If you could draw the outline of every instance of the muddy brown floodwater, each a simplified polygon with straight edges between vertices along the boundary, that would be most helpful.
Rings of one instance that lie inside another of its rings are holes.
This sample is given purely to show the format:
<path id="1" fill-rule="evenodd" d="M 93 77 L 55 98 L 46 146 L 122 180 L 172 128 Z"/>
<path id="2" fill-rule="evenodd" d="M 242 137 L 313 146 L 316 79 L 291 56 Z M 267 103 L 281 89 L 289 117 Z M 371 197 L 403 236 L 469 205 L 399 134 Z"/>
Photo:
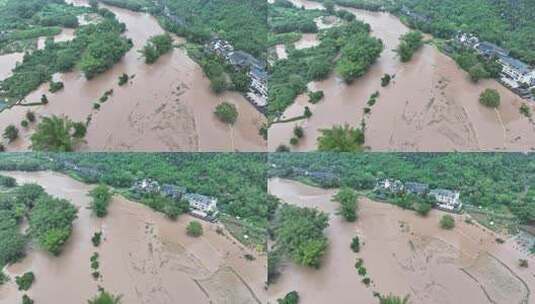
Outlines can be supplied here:
<path id="1" fill-rule="evenodd" d="M 535 263 L 535 259 L 521 252 L 513 239 L 507 239 L 504 244 L 498 245 L 495 240 L 497 235 L 477 224 L 464 223 L 464 215 L 455 215 L 456 227 L 450 231 L 440 229 L 438 223 L 443 212 L 434 210 L 425 218 L 418 216 L 413 212 L 388 204 L 375 202 L 365 198 L 359 199 L 359 217 L 356 223 L 348 223 L 335 215 L 336 203 L 330 200 L 337 190 L 326 190 L 283 179 L 271 179 L 269 183 L 269 192 L 288 203 L 303 207 L 317 208 L 330 215 L 329 227 L 324 231 L 329 241 L 329 247 L 319 270 L 297 266 L 289 261 L 283 268 L 281 277 L 269 288 L 268 295 L 271 302 L 292 290 L 297 290 L 304 304 L 331 303 L 335 298 L 337 303 L 354 303 L 373 304 L 379 302 L 372 294 L 377 291 L 382 294 L 409 295 L 412 304 L 438 303 L 443 304 L 465 303 L 482 304 L 531 304 L 535 302 L 532 290 L 535 285 L 535 272 L 532 267 L 523 269 L 518 266 L 519 258 L 528 259 L 530 264 Z M 362 258 L 369 277 L 372 281 L 370 288 L 364 285 L 354 266 L 357 258 Z M 360 253 L 353 253 L 349 247 L 352 238 L 358 234 L 362 244 Z"/>
<path id="2" fill-rule="evenodd" d="M 115 294 L 123 294 L 123 302 L 131 304 L 219 303 L 232 304 L 254 304 L 267 302 L 263 284 L 266 279 L 266 258 L 241 245 L 226 232 L 222 236 L 216 232 L 217 224 L 202 223 L 205 232 L 202 237 L 194 238 L 186 236 L 185 227 L 192 218 L 184 214 L 176 221 L 172 221 L 142 205 L 127 200 L 119 196 L 113 198 L 106 217 L 102 219 L 92 216 L 88 206 L 91 199 L 86 195 L 93 187 L 61 174 L 50 172 L 25 173 L 21 172 L 3 172 L 3 174 L 15 177 L 19 184 L 33 182 L 43 186 L 49 194 L 69 200 L 79 208 L 78 217 L 74 222 L 73 232 L 61 255 L 54 257 L 36 248 L 30 248 L 25 258 L 20 262 L 6 268 L 11 278 L 27 271 L 33 271 L 37 279 L 27 294 L 38 303 L 84 303 L 96 294 L 99 286 Z M 0 287 L 0 304 L 20 303 L 21 294 L 13 281 Z M 98 252 L 102 278 L 96 281 L 91 277 L 90 258 L 94 252 Z M 103 231 L 103 241 L 99 247 L 92 247 L 91 238 L 96 231 Z M 247 261 L 243 256 L 248 253 L 256 256 L 256 261 Z"/>
<path id="3" fill-rule="evenodd" d="M 39 101 L 41 94 L 47 94 L 50 103 L 45 106 L 22 107 L 16 106 L 0 113 L 0 131 L 10 124 L 19 126 L 27 110 L 35 111 L 39 116 L 53 115 L 65 115 L 76 121 L 86 121 L 88 114 L 92 116 L 85 142 L 77 150 L 90 151 L 265 151 L 267 143 L 257 132 L 266 118 L 238 93 L 228 92 L 218 95 L 211 92 L 209 80 L 204 76 L 201 67 L 191 59 L 182 48 L 176 48 L 171 52 L 162 56 L 155 64 L 146 65 L 138 52 L 150 37 L 164 32 L 155 18 L 147 14 L 106 6 L 116 14 L 118 20 L 126 24 L 126 36 L 132 39 L 134 46 L 113 68 L 89 81 L 78 71 L 53 76 L 55 80 L 64 82 L 66 88 L 54 94 L 48 93 L 48 84 L 44 84 L 26 98 L 27 102 Z M 232 102 L 238 108 L 239 116 L 236 123 L 231 127 L 219 121 L 213 114 L 216 105 L 224 101 Z M 29 138 L 34 131 L 35 125 L 27 129 L 20 128 L 20 138 L 13 143 L 6 146 L 8 150 L 29 150 Z M 6 76 L 20 57 L 15 55 L 8 57 L 0 56 L 1 65 L 0 76 Z M 108 89 L 114 89 L 114 94 L 97 110 L 93 110 L 93 105 Z M 126 86 L 118 87 L 118 77 L 124 73 L 135 76 Z M 67 1 L 76 5 L 87 5 L 86 0 Z M 68 39 L 68 33 L 65 32 L 55 39 Z M 176 37 L 176 43 L 185 42 L 180 38 Z"/>
<path id="4" fill-rule="evenodd" d="M 476 84 L 472 83 L 466 73 L 459 68 L 453 60 L 429 44 L 424 45 L 408 63 L 401 63 L 393 50 L 399 45 L 399 37 L 410 30 L 396 17 L 387 13 L 344 8 L 355 14 L 358 19 L 370 24 L 372 30 L 371 34 L 384 42 L 385 49 L 378 60 L 364 76 L 347 85 L 333 73 L 327 80 L 309 83 L 309 88 L 313 90 L 324 90 L 325 98 L 317 105 L 307 104 L 307 96 L 302 96 L 282 114 L 287 118 L 303 113 L 305 104 L 311 108 L 313 115 L 310 119 L 296 122 L 272 125 L 269 130 L 268 149 L 273 152 L 280 144 L 288 145 L 294 125 L 303 126 L 305 136 L 293 150 L 300 151 L 316 150 L 320 129 L 346 124 L 359 127 L 369 96 L 378 90 L 381 94 L 367 119 L 366 140 L 365 145 L 375 151 L 468 151 L 491 150 L 526 151 L 535 149 L 535 126 L 518 111 L 523 100 L 494 80 L 483 80 Z M 497 111 L 485 108 L 478 103 L 479 94 L 486 88 L 496 88 L 501 96 L 501 104 Z M 302 0 L 291 0 L 296 4 L 309 9 L 322 8 L 319 3 Z M 395 79 L 385 89 L 380 86 L 380 78 L 386 73 L 395 75 Z"/>

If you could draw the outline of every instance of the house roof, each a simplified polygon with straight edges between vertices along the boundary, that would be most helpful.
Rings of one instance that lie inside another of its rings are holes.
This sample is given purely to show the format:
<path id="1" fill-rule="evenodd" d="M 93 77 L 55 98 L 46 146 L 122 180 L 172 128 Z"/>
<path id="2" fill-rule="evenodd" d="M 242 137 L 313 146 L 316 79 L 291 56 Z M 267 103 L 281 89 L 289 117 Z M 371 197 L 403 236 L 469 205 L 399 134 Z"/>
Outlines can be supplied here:
<path id="1" fill-rule="evenodd" d="M 213 197 L 203 195 L 195 193 L 187 193 L 186 192 L 185 197 L 187 200 L 194 200 L 202 204 L 207 206 L 211 204 L 212 204 L 213 201 L 217 201 L 217 199 Z"/>
<path id="2" fill-rule="evenodd" d="M 434 189 L 430 191 L 430 194 L 435 195 L 448 196 L 453 197 L 457 195 L 457 192 L 445 189 Z"/>
<path id="3" fill-rule="evenodd" d="M 405 185 L 408 191 L 415 192 L 419 193 L 427 191 L 427 189 L 430 187 L 426 184 L 415 182 L 406 182 Z"/>
<path id="4" fill-rule="evenodd" d="M 521 61 L 516 59 L 509 56 L 500 56 L 500 59 L 507 64 L 521 72 L 522 74 L 526 74 L 530 72 L 530 69 L 528 65 Z"/>
<path id="5" fill-rule="evenodd" d="M 495 55 L 508 56 L 509 52 L 506 50 L 492 43 L 488 42 L 481 42 L 475 47 L 478 49 L 482 52 L 491 55 Z"/>

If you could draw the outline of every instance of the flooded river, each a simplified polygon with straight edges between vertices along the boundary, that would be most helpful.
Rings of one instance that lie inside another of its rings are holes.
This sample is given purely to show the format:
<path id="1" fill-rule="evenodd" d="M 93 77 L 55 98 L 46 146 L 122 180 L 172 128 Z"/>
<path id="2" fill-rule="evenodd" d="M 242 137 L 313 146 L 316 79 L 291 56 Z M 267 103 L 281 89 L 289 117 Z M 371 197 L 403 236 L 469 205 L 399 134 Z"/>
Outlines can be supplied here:
<path id="1" fill-rule="evenodd" d="M 45 84 L 26 98 L 27 102 L 37 102 L 42 94 L 47 94 L 50 103 L 45 106 L 23 107 L 18 106 L 0 113 L 0 130 L 11 124 L 18 126 L 29 108 L 40 116 L 49 115 L 65 115 L 76 121 L 85 121 L 91 114 L 91 120 L 85 142 L 78 150 L 98 151 L 266 151 L 266 143 L 257 132 L 264 121 L 264 117 L 248 102 L 240 94 L 229 92 L 216 96 L 211 91 L 209 82 L 198 65 L 186 55 L 185 50 L 178 48 L 160 58 L 155 64 L 146 65 L 138 52 L 150 37 L 164 32 L 155 18 L 147 14 L 106 6 L 116 14 L 118 19 L 126 24 L 126 36 L 132 39 L 134 46 L 113 68 L 88 82 L 79 71 L 54 76 L 55 80 L 64 82 L 66 88 L 54 94 L 48 93 L 48 84 Z M 216 105 L 225 100 L 238 106 L 239 117 L 232 128 L 218 120 L 213 113 Z M 35 126 L 28 129 L 21 129 L 21 138 L 7 146 L 7 150 L 27 150 L 29 146 L 29 138 Z M 1 77 L 9 73 L 7 66 L 13 66 L 20 57 L 14 56 L 9 57 L 0 56 L 2 63 Z M 93 110 L 93 104 L 109 89 L 114 89 L 114 94 L 101 106 L 100 110 Z M 118 77 L 124 73 L 135 76 L 126 86 L 118 87 Z M 69 1 L 77 5 L 87 5 L 85 0 Z M 63 33 L 58 39 L 67 39 L 68 33 Z M 185 42 L 181 39 L 176 38 L 177 43 Z"/>
<path id="2" fill-rule="evenodd" d="M 535 285 L 535 271 L 531 268 L 523 269 L 518 266 L 518 258 L 528 258 L 530 264 L 535 263 L 535 259 L 521 252 L 512 239 L 499 246 L 495 241 L 497 235 L 479 225 L 465 223 L 462 216 L 456 216 L 456 227 L 450 231 L 440 229 L 438 223 L 442 212 L 434 210 L 425 218 L 418 216 L 413 212 L 388 204 L 375 202 L 365 198 L 359 200 L 359 218 L 356 223 L 347 223 L 334 213 L 338 204 L 330 200 L 337 190 L 326 190 L 283 179 L 271 179 L 269 183 L 269 192 L 286 202 L 303 207 L 317 208 L 330 215 L 329 227 L 324 231 L 329 241 L 329 247 L 319 270 L 299 266 L 289 263 L 283 268 L 281 277 L 270 287 L 268 292 L 271 302 L 292 290 L 297 290 L 304 304 L 328 303 L 335 299 L 337 303 L 378 303 L 372 292 L 402 296 L 409 295 L 412 304 L 438 303 L 443 304 L 465 303 L 484 304 L 535 303 L 532 290 Z M 372 282 L 369 288 L 364 285 L 354 266 L 357 258 L 361 258 Z M 361 242 L 361 250 L 358 254 L 351 251 L 349 247 L 352 238 L 358 235 Z"/>
<path id="3" fill-rule="evenodd" d="M 12 278 L 27 271 L 33 271 L 37 279 L 27 294 L 38 303 L 83 303 L 96 294 L 99 286 L 115 294 L 123 294 L 123 303 L 134 304 L 214 303 L 265 304 L 264 285 L 266 275 L 266 258 L 241 245 L 226 232 L 222 236 L 216 232 L 217 224 L 202 222 L 204 233 L 202 237 L 196 238 L 188 237 L 185 232 L 186 225 L 193 219 L 185 214 L 176 221 L 172 221 L 142 205 L 127 200 L 119 196 L 113 198 L 106 217 L 102 219 L 92 216 L 88 207 L 90 200 L 87 194 L 93 186 L 81 183 L 61 174 L 50 172 L 25 173 L 21 172 L 3 172 L 3 174 L 15 177 L 18 183 L 33 182 L 43 186 L 49 194 L 69 200 L 79 208 L 78 218 L 74 223 L 73 232 L 61 255 L 54 257 L 36 248 L 29 249 L 26 257 L 20 262 L 8 267 L 7 271 Z M 13 281 L 0 287 L 0 304 L 20 303 L 21 295 Z M 102 278 L 96 281 L 91 277 L 90 258 L 94 252 L 98 252 Z M 99 247 L 92 247 L 91 238 L 96 231 L 103 231 L 103 241 Z M 247 261 L 243 256 L 248 253 L 256 256 L 256 261 Z"/>
<path id="4" fill-rule="evenodd" d="M 308 84 L 312 90 L 324 90 L 325 98 L 316 105 L 307 104 L 305 96 L 288 108 L 284 114 L 286 118 L 303 113 L 305 104 L 311 108 L 313 115 L 310 119 L 284 124 L 274 124 L 269 131 L 269 150 L 273 151 L 281 144 L 288 144 L 295 124 L 304 127 L 305 136 L 293 150 L 300 151 L 316 150 L 320 129 L 347 123 L 358 128 L 369 96 L 378 90 L 381 94 L 367 119 L 366 141 L 365 145 L 376 151 L 457 151 L 502 150 L 525 151 L 535 149 L 535 127 L 519 111 L 521 99 L 494 80 L 483 80 L 476 84 L 472 83 L 466 73 L 459 68 L 453 60 L 440 52 L 432 45 L 426 44 L 418 51 L 410 62 L 402 64 L 393 50 L 399 45 L 399 37 L 410 30 L 397 18 L 389 13 L 375 12 L 346 8 L 355 14 L 358 19 L 370 24 L 373 36 L 380 38 L 385 45 L 385 49 L 378 60 L 364 76 L 347 85 L 333 73 L 328 79 Z M 501 96 L 501 104 L 498 111 L 485 108 L 478 103 L 479 94 L 486 88 L 493 88 L 498 90 Z M 311 9 L 322 7 L 318 3 L 304 0 L 292 0 L 296 5 Z M 395 78 L 387 88 L 381 88 L 380 79 L 385 73 L 395 74 Z"/>

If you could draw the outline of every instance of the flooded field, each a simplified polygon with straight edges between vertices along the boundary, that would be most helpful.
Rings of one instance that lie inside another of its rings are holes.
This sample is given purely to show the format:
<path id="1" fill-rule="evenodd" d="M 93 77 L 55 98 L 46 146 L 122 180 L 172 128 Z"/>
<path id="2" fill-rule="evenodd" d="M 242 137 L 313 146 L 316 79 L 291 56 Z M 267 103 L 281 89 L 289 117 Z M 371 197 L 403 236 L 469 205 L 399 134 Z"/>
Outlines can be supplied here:
<path id="1" fill-rule="evenodd" d="M 268 294 L 271 302 L 292 290 L 297 290 L 304 304 L 327 303 L 336 298 L 337 303 L 378 303 L 372 292 L 402 296 L 409 295 L 412 304 L 440 303 L 444 304 L 463 303 L 528 304 L 535 303 L 532 290 L 535 285 L 535 272 L 532 267 L 525 269 L 518 267 L 518 258 L 529 259 L 530 264 L 535 263 L 535 259 L 520 251 L 514 238 L 507 239 L 504 244 L 498 245 L 495 240 L 497 235 L 477 224 L 464 223 L 464 215 L 456 216 L 456 227 L 450 231 L 440 229 L 438 223 L 442 212 L 434 210 L 425 218 L 418 216 L 412 211 L 405 210 L 389 204 L 375 202 L 365 198 L 359 199 L 359 218 L 356 223 L 347 223 L 334 214 L 337 204 L 330 199 L 337 191 L 311 187 L 297 182 L 273 178 L 269 183 L 269 192 L 286 202 L 303 207 L 318 208 L 330 215 L 330 225 L 325 231 L 329 241 L 329 248 L 319 270 L 299 266 L 289 263 L 283 268 L 281 277 L 269 289 Z M 357 257 L 362 258 L 372 283 L 366 288 L 354 267 Z M 358 235 L 362 245 L 358 254 L 352 252 L 349 247 L 351 239 Z"/>
<path id="2" fill-rule="evenodd" d="M 176 221 L 172 221 L 142 205 L 127 200 L 119 196 L 113 198 L 106 217 L 102 219 L 92 216 L 88 207 L 90 199 L 87 195 L 92 186 L 81 183 L 61 174 L 50 172 L 27 173 L 17 172 L 3 172 L 3 174 L 15 177 L 18 183 L 34 182 L 44 187 L 49 194 L 69 200 L 79 208 L 78 218 L 74 223 L 73 233 L 60 256 L 54 257 L 36 248 L 29 249 L 28 254 L 21 262 L 8 267 L 6 272 L 13 278 L 27 271 L 34 271 L 37 280 L 27 294 L 38 303 L 83 303 L 97 293 L 98 285 L 115 294 L 122 294 L 124 303 L 134 304 L 212 303 L 225 303 L 254 304 L 266 302 L 264 287 L 266 276 L 266 259 L 240 244 L 224 230 L 223 235 L 216 232 L 217 224 L 202 223 L 205 232 L 202 237 L 194 238 L 186 236 L 185 227 L 192 218 L 184 214 Z M 21 295 L 13 281 L 0 288 L 0 303 L 5 304 L 19 303 Z M 97 281 L 91 277 L 90 258 L 94 251 L 99 253 L 101 279 Z M 91 240 L 93 232 L 103 232 L 103 243 L 98 247 L 93 247 Z M 248 253 L 255 256 L 257 260 L 247 261 L 243 256 Z"/>
<path id="3" fill-rule="evenodd" d="M 182 48 L 177 48 L 160 58 L 155 64 L 146 65 L 138 52 L 150 37 L 164 32 L 155 18 L 147 14 L 106 6 L 117 15 L 118 20 L 126 24 L 126 36 L 132 39 L 134 46 L 119 63 L 115 64 L 110 70 L 88 82 L 79 71 L 54 76 L 55 80 L 64 82 L 66 88 L 54 94 L 48 93 L 48 84 L 45 84 L 25 98 L 28 103 L 38 101 L 42 94 L 47 94 L 50 103 L 45 106 L 22 107 L 16 106 L 0 113 L 0 130 L 11 124 L 19 126 L 27 110 L 35 111 L 40 116 L 53 115 L 65 115 L 75 121 L 85 121 L 91 118 L 85 143 L 78 150 L 91 151 L 266 151 L 266 143 L 257 132 L 265 119 L 244 97 L 237 93 L 229 92 L 219 95 L 212 94 L 209 82 L 198 65 L 190 59 Z M 219 121 L 213 114 L 216 105 L 225 100 L 237 105 L 239 116 L 236 123 L 231 127 Z M 7 146 L 7 150 L 29 150 L 29 138 L 33 131 L 31 127 L 27 129 L 21 129 L 20 139 Z M 7 76 L 10 70 L 21 57 L 13 56 L 9 57 L 0 56 L 1 65 L 0 76 Z M 93 109 L 93 104 L 109 89 L 114 89 L 113 95 L 97 110 Z M 134 77 L 126 86 L 118 87 L 118 77 L 124 73 Z M 64 31 L 56 40 L 69 39 L 69 33 Z M 68 1 L 78 5 L 86 5 L 86 0 Z M 184 43 L 183 39 L 176 37 L 176 44 Z"/>
<path id="4" fill-rule="evenodd" d="M 373 36 L 380 38 L 385 45 L 385 49 L 378 60 L 364 76 L 347 85 L 333 73 L 327 80 L 309 83 L 310 90 L 324 90 L 325 97 L 320 103 L 313 105 L 306 102 L 306 95 L 288 108 L 283 117 L 288 118 L 303 113 L 305 104 L 309 106 L 313 114 L 310 119 L 289 123 L 271 125 L 269 132 L 269 150 L 273 151 L 281 144 L 288 144 L 295 124 L 303 127 L 305 136 L 293 150 L 299 151 L 315 150 L 320 129 L 346 124 L 359 127 L 369 96 L 378 90 L 380 95 L 367 120 L 366 139 L 365 146 L 377 151 L 466 151 L 489 150 L 524 151 L 535 149 L 535 126 L 518 112 L 522 99 L 494 80 L 483 80 L 476 84 L 471 82 L 467 74 L 459 68 L 453 60 L 440 52 L 431 44 L 424 45 L 408 63 L 401 63 L 393 50 L 399 45 L 399 37 L 410 30 L 396 17 L 386 13 L 344 8 L 355 14 L 358 19 L 370 24 Z M 501 104 L 497 111 L 485 108 L 478 103 L 479 94 L 486 88 L 496 88 L 501 96 Z M 321 8 L 319 3 L 302 0 L 292 0 L 294 4 L 310 9 Z M 380 78 L 386 73 L 396 75 L 390 85 L 383 89 L 380 84 Z"/>

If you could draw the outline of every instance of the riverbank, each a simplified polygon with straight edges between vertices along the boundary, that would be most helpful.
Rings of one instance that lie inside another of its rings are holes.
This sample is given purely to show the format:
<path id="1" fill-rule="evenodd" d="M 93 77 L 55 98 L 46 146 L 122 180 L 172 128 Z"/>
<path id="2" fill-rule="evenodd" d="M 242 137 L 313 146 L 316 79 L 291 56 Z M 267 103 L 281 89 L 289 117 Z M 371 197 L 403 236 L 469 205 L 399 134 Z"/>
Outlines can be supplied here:
<path id="1" fill-rule="evenodd" d="M 102 5 L 116 14 L 118 20 L 126 24 L 126 37 L 132 39 L 134 46 L 122 59 L 109 70 L 88 82 L 78 71 L 55 75 L 54 80 L 63 82 L 66 88 L 54 94 L 48 93 L 48 84 L 43 85 L 25 98 L 29 102 L 38 101 L 43 93 L 48 96 L 49 102 L 46 106 L 21 107 L 17 106 L 0 113 L 0 130 L 12 124 L 20 128 L 20 138 L 5 147 L 10 151 L 20 151 L 29 150 L 29 139 L 36 126 L 21 129 L 20 124 L 28 110 L 34 111 L 38 117 L 53 115 L 67 116 L 75 121 L 91 120 L 87 131 L 86 142 L 77 148 L 82 151 L 261 151 L 266 151 L 266 141 L 257 133 L 266 119 L 244 97 L 237 93 L 229 92 L 218 95 L 211 92 L 209 80 L 204 76 L 201 68 L 180 48 L 176 48 L 171 52 L 162 56 L 155 64 L 146 65 L 138 52 L 150 37 L 164 32 L 155 18 L 146 13 L 134 12 L 114 7 Z M 231 127 L 219 121 L 213 113 L 216 106 L 224 101 L 235 104 L 239 115 L 236 123 Z M 109 89 L 115 90 L 113 94 L 98 110 L 93 108 L 93 104 Z M 118 78 L 124 73 L 135 77 L 125 86 L 117 86 Z M 76 5 L 88 5 L 85 0 L 67 1 Z M 175 37 L 176 44 L 183 42 L 183 38 Z"/>
<path id="2" fill-rule="evenodd" d="M 530 286 L 535 286 L 534 268 L 519 268 L 518 259 L 528 259 L 531 265 L 535 262 L 535 258 L 520 250 L 515 238 L 505 238 L 505 243 L 499 244 L 494 240 L 499 236 L 480 225 L 466 223 L 463 215 L 454 215 L 457 224 L 453 230 L 442 230 L 438 224 L 442 211 L 432 210 L 427 217 L 420 217 L 412 211 L 404 210 L 393 205 L 374 202 L 366 198 L 359 198 L 359 217 L 356 223 L 347 223 L 335 214 L 337 203 L 330 201 L 337 189 L 326 190 L 309 186 L 293 181 L 275 178 L 269 181 L 269 192 L 288 203 L 302 207 L 316 208 L 330 215 L 329 227 L 324 231 L 329 241 L 329 247 L 318 270 L 297 266 L 289 262 L 283 267 L 281 276 L 268 290 L 270 302 L 295 289 L 304 303 L 325 303 L 335 298 L 341 303 L 377 303 L 372 293 L 377 292 L 381 294 L 410 295 L 411 303 L 535 303 Z M 356 258 L 362 258 L 369 277 L 373 280 L 369 288 L 364 285 L 354 266 Z M 349 249 L 350 240 L 358 234 L 362 249 L 356 254 Z"/>
<path id="3" fill-rule="evenodd" d="M 305 135 L 292 150 L 297 151 L 311 151 L 317 149 L 317 138 L 321 135 L 320 130 L 347 123 L 354 127 L 360 127 L 361 120 L 364 116 L 363 110 L 370 95 L 379 90 L 380 95 L 367 118 L 365 146 L 374 151 L 400 151 L 423 152 L 448 151 L 530 151 L 535 149 L 535 126 L 518 111 L 523 100 L 494 80 L 483 80 L 475 85 L 466 73 L 458 67 L 452 59 L 442 53 L 434 45 L 425 44 L 408 63 L 401 63 L 394 50 L 399 45 L 399 38 L 410 30 L 396 16 L 383 12 L 373 12 L 343 7 L 359 19 L 371 25 L 371 35 L 381 39 L 386 47 L 378 60 L 364 76 L 347 85 L 333 73 L 326 80 L 309 83 L 308 88 L 313 91 L 323 90 L 324 99 L 316 104 L 307 104 L 305 95 L 299 97 L 283 114 L 283 119 L 304 111 L 304 105 L 309 106 L 313 114 L 310 119 L 292 123 L 272 125 L 269 130 L 268 149 L 274 152 L 280 144 L 288 145 L 294 126 L 302 126 Z M 479 95 L 486 87 L 495 89 L 500 93 L 502 102 L 497 112 L 479 105 Z M 310 9 L 321 8 L 319 3 L 302 0 L 292 0 L 294 4 Z M 386 73 L 395 76 L 390 85 L 382 89 L 380 79 Z"/>
<path id="4" fill-rule="evenodd" d="M 108 215 L 102 219 L 94 217 L 87 208 L 90 198 L 86 195 L 93 187 L 58 173 L 46 171 L 42 172 L 2 172 L 2 174 L 15 177 L 19 184 L 31 182 L 39 184 L 51 195 L 69 200 L 79 208 L 78 219 L 74 221 L 73 232 L 60 257 L 53 257 L 38 249 L 32 248 L 21 262 L 7 267 L 7 271 L 12 278 L 27 271 L 34 271 L 37 280 L 27 294 L 37 302 L 48 303 L 56 302 L 59 294 L 65 303 L 82 303 L 97 293 L 98 285 L 115 294 L 122 294 L 125 303 L 176 303 L 180 301 L 191 303 L 264 303 L 265 299 L 264 283 L 266 274 L 266 258 L 253 252 L 232 238 L 220 225 L 203 222 L 204 234 L 198 238 L 187 237 L 185 230 L 188 223 L 195 218 L 183 214 L 176 221 L 172 221 L 145 206 L 130 201 L 120 196 L 114 196 L 108 210 Z M 17 303 L 22 295 L 17 291 L 13 281 L 0 287 L 0 303 Z M 89 260 L 94 251 L 99 253 L 101 279 L 96 281 L 92 278 Z M 93 232 L 103 232 L 103 243 L 98 247 L 93 247 L 91 240 Z M 252 254 L 257 259 L 248 262 L 244 254 Z M 64 289 L 74 283 L 75 289 Z"/>

